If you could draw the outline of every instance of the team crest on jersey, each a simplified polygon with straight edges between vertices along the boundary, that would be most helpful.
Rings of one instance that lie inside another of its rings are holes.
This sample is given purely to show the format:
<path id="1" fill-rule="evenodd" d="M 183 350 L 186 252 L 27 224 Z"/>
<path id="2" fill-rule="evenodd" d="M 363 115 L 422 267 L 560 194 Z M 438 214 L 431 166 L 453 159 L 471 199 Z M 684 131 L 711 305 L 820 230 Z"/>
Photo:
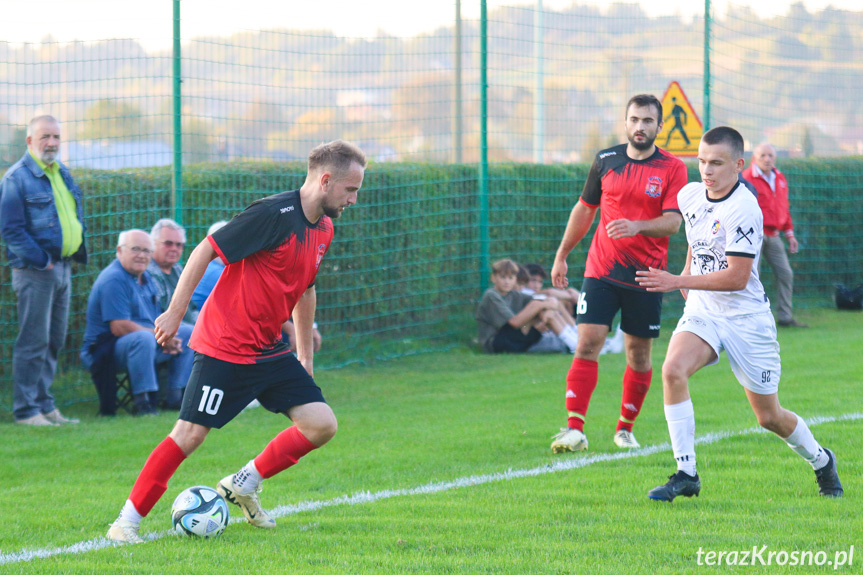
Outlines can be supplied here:
<path id="1" fill-rule="evenodd" d="M 662 179 L 656 176 L 652 176 L 648 178 L 646 187 L 645 192 L 648 196 L 655 198 L 660 197 L 662 193 Z"/>
<path id="2" fill-rule="evenodd" d="M 318 248 L 318 252 L 316 262 L 316 268 L 317 270 L 327 250 L 327 248 L 326 244 L 320 244 Z"/>
<path id="3" fill-rule="evenodd" d="M 712 225 L 711 227 L 711 231 L 713 235 L 717 234 L 720 228 L 720 224 L 719 220 L 715 220 Z"/>
<path id="4" fill-rule="evenodd" d="M 697 267 L 702 275 L 723 270 L 728 267 L 727 261 L 723 253 L 716 249 L 710 242 L 698 241 L 691 246 L 692 256 L 692 264 Z"/>

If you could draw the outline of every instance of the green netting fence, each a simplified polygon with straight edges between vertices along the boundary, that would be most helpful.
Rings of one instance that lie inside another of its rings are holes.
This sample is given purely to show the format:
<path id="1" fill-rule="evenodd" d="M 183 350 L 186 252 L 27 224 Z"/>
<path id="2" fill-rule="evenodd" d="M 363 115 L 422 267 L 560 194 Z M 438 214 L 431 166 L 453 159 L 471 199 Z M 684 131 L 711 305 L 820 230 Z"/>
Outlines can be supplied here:
<path id="1" fill-rule="evenodd" d="M 646 91 L 661 96 L 671 81 L 679 81 L 704 124 L 738 126 L 750 147 L 767 138 L 779 148 L 779 166 L 787 174 L 801 253 L 793 257 L 796 308 L 830 305 L 833 282 L 863 283 L 863 241 L 857 231 L 863 208 L 863 116 L 855 98 L 863 89 L 863 13 L 828 9 L 810 13 L 797 3 L 785 15 L 765 18 L 734 4 L 723 14 L 651 17 L 636 5 L 614 4 L 602 9 L 575 4 L 565 9 L 487 5 L 487 19 L 455 18 L 458 3 L 452 4 L 453 22 L 408 39 L 382 33 L 366 38 L 287 28 L 238 31 L 230 35 L 183 37 L 182 24 L 216 18 L 200 0 L 183 1 L 179 59 L 172 50 L 173 12 L 163 5 L 163 38 L 113 38 L 109 18 L 103 34 L 80 41 L 0 42 L 0 162 L 7 167 L 24 153 L 24 129 L 30 116 L 54 113 L 63 124 L 63 156 L 84 191 L 91 265 L 75 269 L 69 336 L 54 391 L 62 403 L 93 400 L 96 394 L 77 361 L 89 288 L 99 271 L 112 260 L 118 231 L 134 227 L 149 229 L 159 217 L 174 217 L 186 225 L 191 245 L 201 240 L 212 221 L 229 218 L 257 197 L 300 186 L 308 148 L 337 136 L 359 143 L 372 159 L 358 203 L 337 222 L 336 239 L 318 280 L 319 321 L 325 344 L 315 363 L 324 368 L 473 343 L 473 309 L 488 275 L 487 263 L 502 256 L 549 266 L 594 152 L 622 141 L 623 106 L 630 95 Z M 11 356 L 18 323 L 8 263 L 0 269 L 0 417 L 11 411 Z M 578 285 L 587 243 L 570 256 L 571 280 Z M 685 250 L 681 233 L 671 241 L 671 267 L 681 268 Z M 668 296 L 665 316 L 679 313 L 680 297 Z M 144 8 L 123 18 L 160 18 Z M 690 180 L 699 179 L 695 165 L 690 162 Z M 769 294 L 773 275 L 763 274 Z"/>

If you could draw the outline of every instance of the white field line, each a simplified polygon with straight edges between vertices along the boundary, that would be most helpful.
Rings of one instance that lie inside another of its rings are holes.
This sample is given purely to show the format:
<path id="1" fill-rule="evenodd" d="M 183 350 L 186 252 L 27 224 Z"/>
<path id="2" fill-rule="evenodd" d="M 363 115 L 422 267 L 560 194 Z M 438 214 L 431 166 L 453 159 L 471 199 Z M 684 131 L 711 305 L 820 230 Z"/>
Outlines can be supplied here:
<path id="1" fill-rule="evenodd" d="M 429 483 L 418 487 L 372 492 L 362 492 L 321 501 L 311 501 L 290 505 L 279 506 L 268 512 L 275 518 L 290 516 L 304 512 L 345 505 L 359 505 L 396 497 L 431 494 L 459 488 L 527 477 L 531 477 L 586 467 L 594 464 L 650 455 L 671 450 L 670 444 L 664 443 L 638 449 L 612 453 L 563 458 L 551 464 L 533 468 L 465 477 L 450 481 Z M 85 553 L 119 545 L 103 537 L 93 539 L 62 547 L 18 551 L 14 553 L 0 553 L 0 565 L 23 562 L 60 555 Z M 729 431 L 706 434 L 697 438 L 696 444 L 705 445 L 729 438 L 767 432 L 759 426 L 738 431 Z M 863 413 L 850 413 L 839 416 L 819 416 L 810 418 L 806 421 L 810 426 L 834 422 L 863 420 Z M 151 541 L 175 534 L 171 529 L 144 535 L 144 540 Z M 243 521 L 243 517 L 234 517 L 230 522 Z"/>

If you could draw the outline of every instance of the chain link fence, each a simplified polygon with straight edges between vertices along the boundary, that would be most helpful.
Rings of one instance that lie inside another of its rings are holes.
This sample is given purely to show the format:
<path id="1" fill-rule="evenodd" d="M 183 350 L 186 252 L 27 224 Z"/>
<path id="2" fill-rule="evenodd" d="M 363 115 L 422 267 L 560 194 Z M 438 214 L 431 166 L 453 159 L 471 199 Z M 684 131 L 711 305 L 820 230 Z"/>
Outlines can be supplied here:
<path id="1" fill-rule="evenodd" d="M 300 186 L 307 151 L 320 142 L 342 137 L 361 145 L 372 161 L 358 205 L 337 223 L 337 236 L 319 279 L 319 321 L 325 344 L 316 362 L 321 368 L 470 344 L 474 334 L 473 309 L 488 275 L 487 263 L 502 256 L 549 266 L 593 155 L 600 149 L 623 141 L 623 108 L 630 95 L 647 91 L 661 97 L 672 81 L 679 82 L 703 127 L 728 124 L 741 130 L 749 147 L 768 139 L 779 149 L 779 167 L 787 173 L 801 253 L 794 258 L 798 307 L 828 305 L 833 281 L 863 282 L 858 222 L 863 210 L 863 140 L 863 115 L 855 97 L 863 91 L 863 11 L 808 11 L 798 2 L 782 16 L 760 17 L 751 8 L 731 4 L 723 14 L 650 16 L 636 4 L 550 6 L 516 5 L 455 2 L 446 6 L 453 18 L 422 33 L 403 37 L 380 31 L 363 36 L 327 30 L 294 29 L 274 15 L 273 25 L 208 34 L 183 32 L 226 25 L 218 4 L 184 0 L 178 21 L 169 3 L 110 12 L 63 17 L 63 3 L 46 0 L 36 22 L 46 30 L 38 42 L 0 41 L 0 170 L 12 164 L 25 152 L 25 124 L 36 114 L 51 113 L 63 122 L 62 156 L 84 191 L 90 265 L 76 268 L 68 339 L 55 392 L 63 403 L 93 399 L 92 386 L 77 362 L 89 286 L 113 257 L 118 231 L 133 227 L 149 229 L 159 217 L 173 217 L 186 226 L 191 245 L 201 240 L 211 222 L 231 217 L 257 197 Z M 0 269 L 0 415 L 11 410 L 11 352 L 18 326 L 8 264 Z M 76 40 L 49 36 L 53 20 L 91 35 Z M 573 282 L 583 270 L 585 244 L 569 257 Z M 415 9 L 373 0 L 364 6 L 369 13 Z M 686 251 L 675 237 L 670 260 L 675 268 Z M 249 0 L 246 11 L 267 10 L 265 3 Z M 338 4 L 323 1 L 318 10 L 338 12 Z M 675 314 L 680 305 L 672 295 L 666 313 Z"/>

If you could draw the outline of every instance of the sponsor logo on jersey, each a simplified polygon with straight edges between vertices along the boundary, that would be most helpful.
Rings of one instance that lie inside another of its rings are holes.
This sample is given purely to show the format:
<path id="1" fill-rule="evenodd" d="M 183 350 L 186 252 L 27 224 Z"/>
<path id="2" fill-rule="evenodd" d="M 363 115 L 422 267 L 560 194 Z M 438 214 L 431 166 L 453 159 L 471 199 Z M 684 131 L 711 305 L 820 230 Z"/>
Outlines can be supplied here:
<path id="1" fill-rule="evenodd" d="M 720 224 L 719 220 L 715 220 L 712 225 L 711 227 L 711 231 L 713 235 L 717 234 L 720 228 Z"/>
<path id="2" fill-rule="evenodd" d="M 599 159 L 603 159 L 607 157 L 617 155 L 616 151 L 610 151 L 612 152 L 607 152 L 599 155 Z"/>
<path id="3" fill-rule="evenodd" d="M 648 178 L 646 187 L 645 192 L 648 196 L 655 198 L 660 197 L 662 193 L 662 179 L 656 176 L 652 176 Z"/>
<path id="4" fill-rule="evenodd" d="M 282 214 L 290 212 L 294 210 L 294 207 L 295 206 L 291 205 L 281 208 L 280 209 L 280 213 L 282 213 Z"/>
<path id="5" fill-rule="evenodd" d="M 318 252 L 315 266 L 317 270 L 327 250 L 327 248 L 326 244 L 320 244 L 318 248 Z"/>

